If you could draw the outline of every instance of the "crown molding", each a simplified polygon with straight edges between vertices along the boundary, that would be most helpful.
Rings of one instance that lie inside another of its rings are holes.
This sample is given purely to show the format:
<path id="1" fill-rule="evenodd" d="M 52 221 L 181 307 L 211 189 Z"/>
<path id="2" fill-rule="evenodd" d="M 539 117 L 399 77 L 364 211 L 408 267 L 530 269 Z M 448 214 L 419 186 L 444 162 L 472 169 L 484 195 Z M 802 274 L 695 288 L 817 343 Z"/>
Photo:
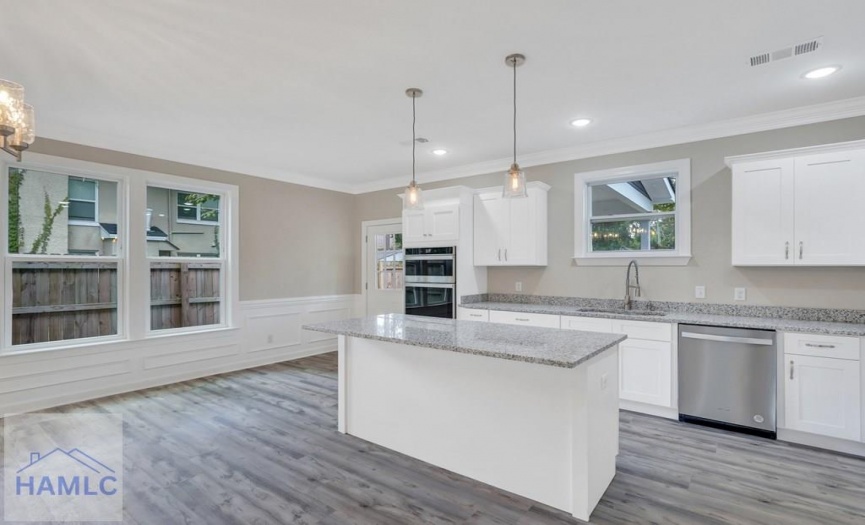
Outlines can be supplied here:
<path id="1" fill-rule="evenodd" d="M 534 153 L 520 156 L 520 166 L 528 167 L 629 152 L 778 129 L 861 116 L 865 115 L 865 96 L 847 99 L 703 124 L 688 126 L 572 147 Z M 442 170 L 418 173 L 417 177 L 425 182 L 435 182 L 496 172 L 504 172 L 513 160 L 509 157 Z M 394 188 L 404 184 L 405 180 L 401 177 L 355 185 L 352 193 L 359 194 Z"/>
<path id="2" fill-rule="evenodd" d="M 772 151 L 750 154 L 726 157 L 725 164 L 729 167 L 741 162 L 749 162 L 782 159 L 817 154 L 845 151 L 856 149 L 865 149 L 865 140 L 858 140 L 854 141 L 810 146 L 806 147 Z"/>
<path id="3" fill-rule="evenodd" d="M 565 148 L 543 151 L 520 156 L 520 166 L 529 167 L 668 146 L 842 119 L 865 115 L 865 96 L 697 125 L 682 127 Z M 227 160 L 214 160 L 213 156 L 204 152 L 187 152 L 182 156 L 160 154 L 155 148 L 143 148 L 141 143 L 124 143 L 115 136 L 109 137 L 79 129 L 54 127 L 44 135 L 48 138 L 96 148 L 104 148 L 123 153 L 225 171 L 343 193 L 360 194 L 397 188 L 405 185 L 408 178 L 401 176 L 370 182 L 353 184 L 334 181 L 323 177 L 291 172 L 265 164 Z M 498 172 L 504 173 L 512 161 L 511 156 L 440 170 L 419 173 L 417 177 L 425 183 L 443 181 Z"/>

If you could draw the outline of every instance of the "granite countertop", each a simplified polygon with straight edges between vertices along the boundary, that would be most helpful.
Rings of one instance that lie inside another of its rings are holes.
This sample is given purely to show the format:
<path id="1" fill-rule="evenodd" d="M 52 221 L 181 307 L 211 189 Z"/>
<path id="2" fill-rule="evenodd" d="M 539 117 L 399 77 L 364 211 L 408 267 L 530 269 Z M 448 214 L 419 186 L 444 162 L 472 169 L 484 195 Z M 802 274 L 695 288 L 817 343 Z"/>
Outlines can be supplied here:
<path id="1" fill-rule="evenodd" d="M 623 341 L 627 337 L 620 334 L 611 334 L 508 325 L 415 316 L 400 314 L 377 315 L 302 326 L 308 330 L 471 354 L 565 368 L 573 368 Z"/>
<path id="2" fill-rule="evenodd" d="M 639 310 L 651 315 L 629 313 L 625 310 L 617 311 L 593 311 L 588 307 L 579 306 L 506 302 L 482 302 L 463 303 L 459 306 L 464 308 L 546 314 L 619 319 L 717 326 L 774 330 L 832 335 L 865 336 L 865 324 L 857 323 L 805 320 L 764 317 L 682 312 L 683 311 Z"/>

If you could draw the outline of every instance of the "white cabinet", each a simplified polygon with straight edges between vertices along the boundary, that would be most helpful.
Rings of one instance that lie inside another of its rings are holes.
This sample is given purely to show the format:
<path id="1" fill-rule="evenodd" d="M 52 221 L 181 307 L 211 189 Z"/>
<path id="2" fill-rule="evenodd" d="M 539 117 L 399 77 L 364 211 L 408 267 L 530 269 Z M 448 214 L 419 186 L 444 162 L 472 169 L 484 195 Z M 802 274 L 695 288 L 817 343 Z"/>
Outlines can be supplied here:
<path id="1" fill-rule="evenodd" d="M 458 307 L 458 320 L 469 320 L 485 322 L 489 322 L 489 311 L 481 309 L 474 309 L 462 307 Z"/>
<path id="2" fill-rule="evenodd" d="M 620 399 L 669 408 L 674 406 L 672 397 L 673 369 L 672 338 L 673 328 L 671 324 L 628 320 L 612 320 L 612 329 L 613 333 L 624 333 L 629 337 L 619 345 L 620 373 Z"/>
<path id="3" fill-rule="evenodd" d="M 428 205 L 422 210 L 403 210 L 403 243 L 406 247 L 455 245 L 459 239 L 459 203 L 450 204 Z"/>
<path id="4" fill-rule="evenodd" d="M 561 328 L 569 330 L 590 331 L 606 333 L 612 333 L 612 319 L 590 317 L 568 316 L 563 315 L 561 318 Z"/>
<path id="5" fill-rule="evenodd" d="M 510 324 L 528 326 L 533 326 L 560 329 L 560 316 L 547 314 L 514 312 L 491 310 L 489 313 L 489 322 Z"/>
<path id="6" fill-rule="evenodd" d="M 856 441 L 861 440 L 861 393 L 859 343 L 858 338 L 836 337 L 789 333 L 784 336 L 785 427 L 789 429 Z"/>
<path id="7" fill-rule="evenodd" d="M 501 187 L 481 191 L 474 197 L 474 261 L 476 266 L 545 266 L 547 262 L 547 194 L 549 186 L 539 182 L 532 182 L 527 185 L 528 198 L 502 198 Z"/>
<path id="8" fill-rule="evenodd" d="M 728 160 L 732 167 L 732 264 L 744 266 L 777 266 L 790 265 L 813 266 L 845 266 L 865 265 L 865 244 L 860 237 L 865 224 L 865 213 L 861 205 L 865 191 L 865 141 L 855 143 L 732 158 Z"/>

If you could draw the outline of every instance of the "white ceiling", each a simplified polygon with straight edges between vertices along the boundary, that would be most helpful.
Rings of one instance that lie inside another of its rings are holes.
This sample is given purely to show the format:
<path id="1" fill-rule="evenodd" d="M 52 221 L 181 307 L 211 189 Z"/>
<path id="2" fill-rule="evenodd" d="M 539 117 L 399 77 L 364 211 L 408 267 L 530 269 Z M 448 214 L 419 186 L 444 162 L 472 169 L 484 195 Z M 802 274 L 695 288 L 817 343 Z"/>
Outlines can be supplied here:
<path id="1" fill-rule="evenodd" d="M 503 62 L 508 53 L 523 52 L 528 60 L 518 71 L 519 153 L 524 165 L 540 162 L 548 152 L 598 151 L 627 137 L 658 137 L 661 131 L 676 129 L 683 140 L 716 121 L 751 122 L 751 116 L 849 99 L 864 108 L 865 80 L 865 1 L 764 0 L 708 1 L 443 0 L 422 2 L 411 0 L 263 0 L 242 2 L 222 0 L 149 0 L 145 2 L 5 0 L 0 5 L 0 77 L 23 83 L 36 110 L 39 136 L 340 190 L 356 192 L 404 184 L 410 175 L 411 102 L 403 90 L 420 86 L 426 93 L 418 102 L 418 134 L 431 140 L 418 148 L 418 182 L 508 168 L 511 143 L 511 71 Z M 748 57 L 824 35 L 824 48 L 814 53 L 752 68 Z M 827 64 L 843 64 L 842 72 L 818 82 L 801 79 L 804 71 Z M 567 122 L 582 115 L 596 119 L 588 128 L 574 129 Z M 442 158 L 429 153 L 438 146 L 451 152 Z M 808 118 L 826 118 L 820 106 Z"/>

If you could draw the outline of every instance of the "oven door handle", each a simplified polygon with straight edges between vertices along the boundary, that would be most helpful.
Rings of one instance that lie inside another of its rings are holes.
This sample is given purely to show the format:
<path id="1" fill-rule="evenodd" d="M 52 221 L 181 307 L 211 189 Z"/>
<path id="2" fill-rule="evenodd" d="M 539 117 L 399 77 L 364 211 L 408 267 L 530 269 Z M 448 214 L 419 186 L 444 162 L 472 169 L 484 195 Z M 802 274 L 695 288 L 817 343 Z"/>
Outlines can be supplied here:
<path id="1" fill-rule="evenodd" d="M 455 284 L 449 284 L 427 283 L 406 283 L 406 288 L 428 288 L 449 289 L 453 289 Z"/>

